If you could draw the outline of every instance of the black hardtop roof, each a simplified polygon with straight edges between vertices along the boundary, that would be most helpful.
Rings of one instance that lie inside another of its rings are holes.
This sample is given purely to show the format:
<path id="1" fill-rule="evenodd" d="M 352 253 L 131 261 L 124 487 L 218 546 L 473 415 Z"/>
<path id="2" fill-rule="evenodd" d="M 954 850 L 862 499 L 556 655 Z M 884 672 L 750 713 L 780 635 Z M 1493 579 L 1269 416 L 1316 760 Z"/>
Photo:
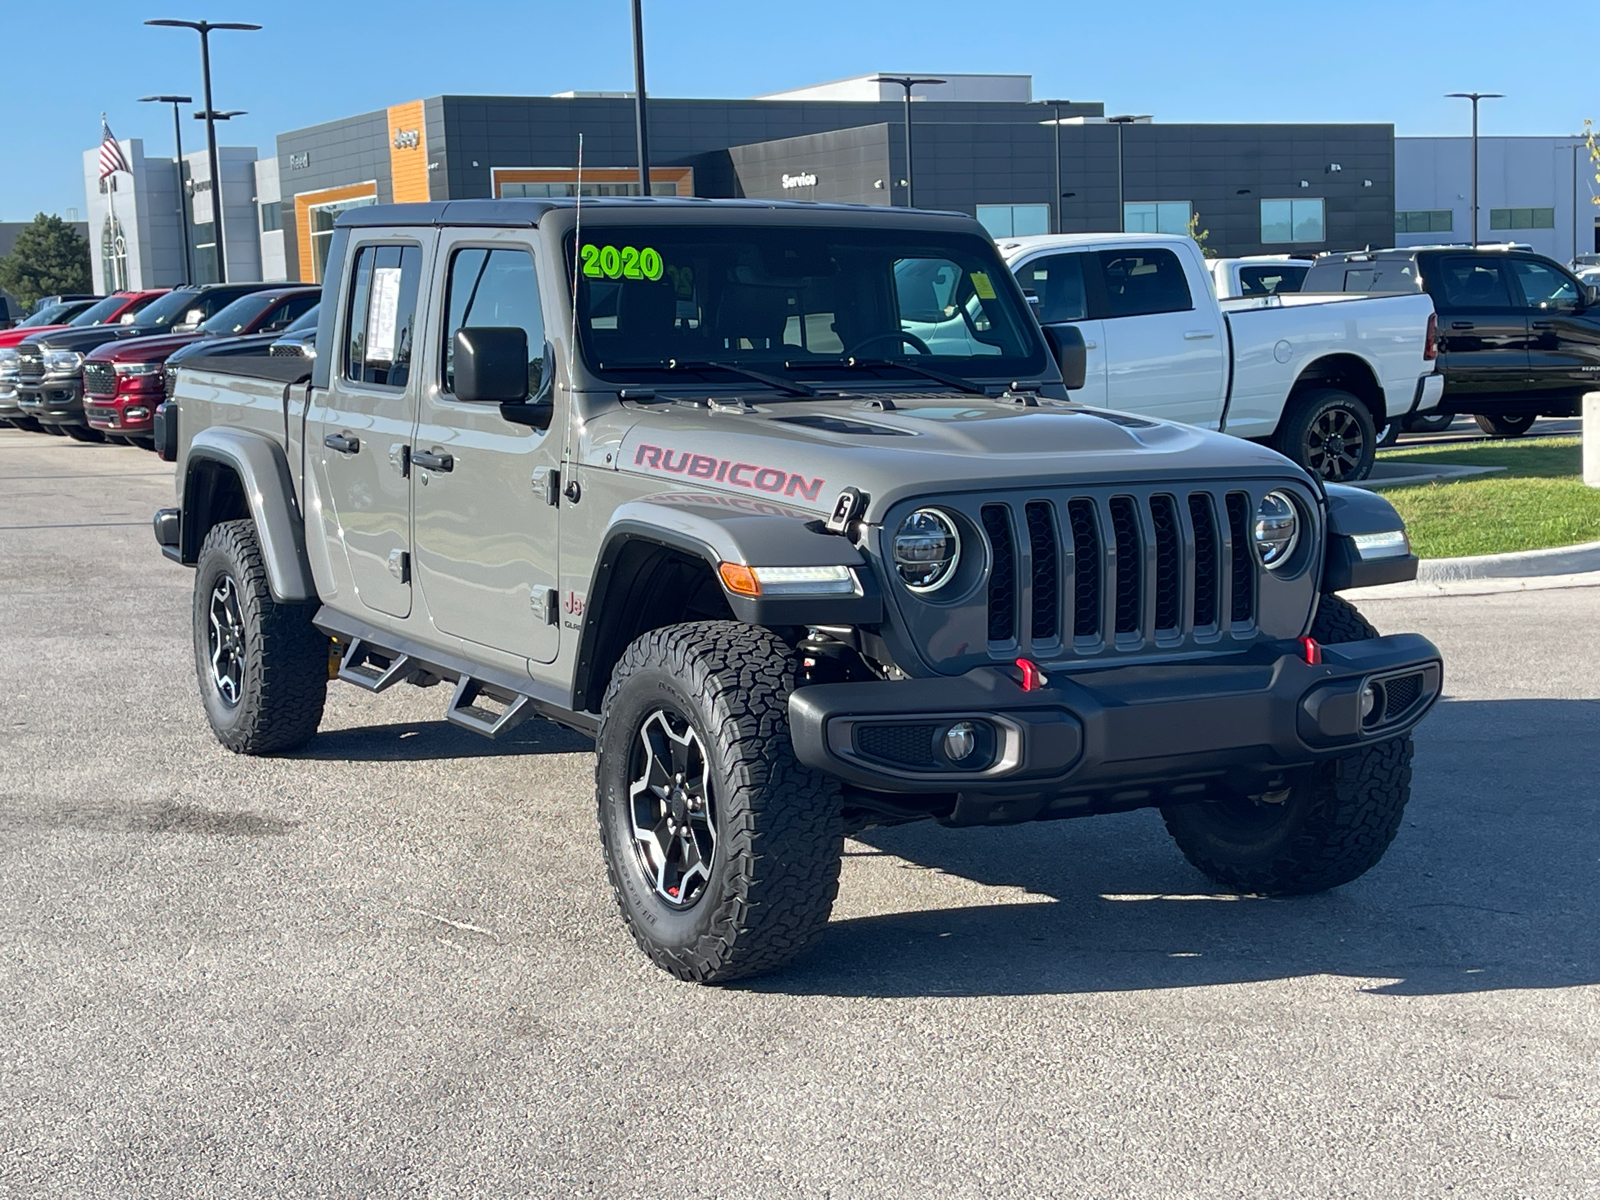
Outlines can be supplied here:
<path id="1" fill-rule="evenodd" d="M 618 216 L 628 221 L 667 217 L 674 223 L 694 222 L 698 216 L 711 223 L 736 216 L 746 222 L 762 213 L 781 214 L 784 223 L 795 217 L 807 224 L 836 222 L 852 225 L 867 224 L 926 228 L 931 221 L 943 224 L 953 220 L 976 226 L 974 218 L 959 213 L 854 204 L 756 199 L 712 199 L 692 197 L 585 197 L 582 201 L 583 216 L 615 223 Z M 456 226 L 532 228 L 551 211 L 571 215 L 579 208 L 575 198 L 518 198 L 514 199 L 470 199 L 423 203 L 378 204 L 347 210 L 336 218 L 335 227 Z"/>

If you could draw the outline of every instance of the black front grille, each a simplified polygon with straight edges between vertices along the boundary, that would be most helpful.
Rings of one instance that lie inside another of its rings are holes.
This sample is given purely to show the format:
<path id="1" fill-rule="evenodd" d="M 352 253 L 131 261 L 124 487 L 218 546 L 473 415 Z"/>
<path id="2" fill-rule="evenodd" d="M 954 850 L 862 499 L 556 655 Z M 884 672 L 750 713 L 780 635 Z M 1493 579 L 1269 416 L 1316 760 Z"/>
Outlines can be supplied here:
<path id="1" fill-rule="evenodd" d="M 1047 656 L 1099 653 L 1113 644 L 1125 650 L 1151 646 L 1172 647 L 1185 638 L 1214 639 L 1221 635 L 1253 636 L 1257 608 L 1258 566 L 1248 525 L 1254 502 L 1251 493 L 1203 488 L 1191 492 L 1069 496 L 1058 498 L 1018 497 L 1015 501 L 983 503 L 979 518 L 993 561 L 988 590 L 988 631 L 993 655 L 1032 649 Z"/>
<path id="2" fill-rule="evenodd" d="M 929 767 L 940 765 L 934 751 L 934 738 L 941 727 L 936 724 L 884 724 L 858 726 L 855 735 L 857 749 L 863 756 L 896 765 Z"/>
<path id="3" fill-rule="evenodd" d="M 1253 614 L 1255 559 L 1251 538 L 1249 515 L 1249 497 L 1242 493 L 1231 492 L 1226 497 L 1231 543 L 1231 619 L 1235 625 L 1248 622 Z"/>
<path id="4" fill-rule="evenodd" d="M 116 378 L 114 365 L 110 363 L 92 362 L 85 364 L 83 374 L 86 392 L 98 395 L 113 395 L 116 389 Z"/>
<path id="5" fill-rule="evenodd" d="M 1158 634 L 1179 629 L 1182 590 L 1181 573 L 1181 536 L 1175 502 L 1172 496 L 1156 495 L 1150 501 L 1156 554 L 1155 587 L 1155 628 Z"/>
<path id="6" fill-rule="evenodd" d="M 1074 592 L 1074 638 L 1092 638 L 1098 636 L 1100 628 L 1100 580 L 1101 550 L 1094 503 L 1086 499 L 1073 499 L 1068 506 L 1073 536 L 1075 577 Z"/>
<path id="7" fill-rule="evenodd" d="M 1119 496 L 1111 499 L 1110 506 L 1116 553 L 1116 606 L 1115 631 L 1118 635 L 1139 633 L 1141 621 L 1141 541 L 1137 515 L 1131 497 Z"/>
<path id="8" fill-rule="evenodd" d="M 1032 635 L 1035 641 L 1053 640 L 1059 636 L 1059 569 L 1057 549 L 1057 534 L 1051 506 L 1044 501 L 1033 501 L 1025 505 L 1032 569 Z"/>
<path id="9" fill-rule="evenodd" d="M 1014 638 L 1016 625 L 1016 568 L 1014 543 L 1008 510 L 1002 505 L 986 505 L 981 514 L 993 557 L 988 586 L 988 636 L 991 641 L 1005 641 Z"/>

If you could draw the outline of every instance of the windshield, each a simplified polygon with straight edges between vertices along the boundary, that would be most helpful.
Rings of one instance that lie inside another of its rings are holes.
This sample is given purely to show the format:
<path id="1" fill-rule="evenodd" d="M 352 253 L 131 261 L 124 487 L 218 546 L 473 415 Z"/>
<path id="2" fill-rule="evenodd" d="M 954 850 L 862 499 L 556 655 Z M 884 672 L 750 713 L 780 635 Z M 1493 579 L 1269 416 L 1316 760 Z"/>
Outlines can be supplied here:
<path id="1" fill-rule="evenodd" d="M 298 333 L 308 330 L 314 330 L 318 324 L 320 304 L 314 305 L 288 325 L 284 331 L 285 334 Z"/>
<path id="2" fill-rule="evenodd" d="M 715 377 L 721 363 L 794 379 L 853 358 L 876 361 L 893 360 L 954 375 L 1024 377 L 1044 370 L 1046 359 L 1040 339 L 992 245 L 978 236 L 921 231 L 747 227 L 657 227 L 606 227 L 587 236 L 579 252 L 579 335 L 589 366 L 601 375 L 666 381 L 687 370 Z"/>
<path id="3" fill-rule="evenodd" d="M 104 323 L 130 302 L 127 295 L 111 295 L 100 300 L 81 312 L 69 322 L 76 327 L 85 327 Z"/>
<path id="4" fill-rule="evenodd" d="M 72 313 L 82 307 L 81 303 L 57 303 L 48 307 L 18 323 L 17 328 L 35 328 L 60 323 L 70 317 Z"/>
<path id="5" fill-rule="evenodd" d="M 237 334 L 244 331 L 277 302 L 278 297 L 270 293 L 256 293 L 243 296 L 229 304 L 201 324 L 199 328 L 209 334 Z"/>
<path id="6" fill-rule="evenodd" d="M 137 324 L 143 327 L 164 328 L 183 321 L 186 313 L 192 308 L 204 308 L 202 294 L 193 290 L 174 290 L 154 301 L 140 312 Z"/>

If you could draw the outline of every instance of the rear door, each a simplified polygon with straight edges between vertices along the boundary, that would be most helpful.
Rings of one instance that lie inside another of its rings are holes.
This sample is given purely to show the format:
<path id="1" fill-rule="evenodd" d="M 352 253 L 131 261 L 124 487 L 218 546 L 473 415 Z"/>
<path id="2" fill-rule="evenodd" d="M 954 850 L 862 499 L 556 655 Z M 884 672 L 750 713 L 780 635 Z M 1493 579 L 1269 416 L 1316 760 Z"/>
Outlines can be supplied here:
<path id="1" fill-rule="evenodd" d="M 1518 286 L 1529 323 L 1529 393 L 1544 400 L 1559 401 L 1577 400 L 1584 391 L 1600 388 L 1600 310 L 1584 305 L 1585 292 L 1576 279 L 1553 264 L 1531 257 L 1510 258 L 1511 273 Z"/>
<path id="2" fill-rule="evenodd" d="M 403 455 L 416 421 L 419 372 L 413 370 L 414 336 L 423 326 L 421 285 L 425 263 L 424 247 L 412 236 L 387 238 L 380 232 L 352 244 L 345 261 L 348 274 L 340 294 L 344 306 L 336 322 L 329 388 L 308 418 L 310 431 L 305 450 L 320 478 L 322 493 L 331 507 L 356 594 L 364 607 L 392 617 L 408 617 L 412 608 L 410 494 Z"/>
<path id="3" fill-rule="evenodd" d="M 1507 259 L 1490 255 L 1444 255 L 1426 266 L 1427 287 L 1435 302 L 1443 345 L 1439 363 L 1446 376 L 1447 396 L 1480 397 L 1514 393 L 1523 390 L 1529 369 L 1527 313 L 1512 282 Z"/>
<path id="4" fill-rule="evenodd" d="M 527 334 L 529 397 L 551 397 L 553 379 L 540 298 L 535 253 L 523 230 L 486 235 L 478 231 L 442 234 L 435 304 L 443 319 L 435 324 L 438 340 L 429 347 L 430 368 L 412 448 L 412 484 L 417 578 L 431 621 L 442 632 L 537 662 L 553 662 L 558 648 L 556 472 L 560 466 L 559 419 L 540 429 L 507 421 L 497 404 L 461 402 L 454 394 L 453 343 L 458 328 L 520 328 Z"/>
<path id="5" fill-rule="evenodd" d="M 1098 281 L 1102 293 L 1109 407 L 1153 417 L 1216 428 L 1220 422 L 1225 395 L 1227 347 L 1220 313 L 1207 286 L 1198 296 L 1178 254 L 1168 247 L 1149 246 L 1096 251 L 1100 279 L 1089 278 L 1091 297 Z"/>
<path id="6" fill-rule="evenodd" d="M 1092 252 L 1053 252 L 1027 259 L 1013 270 L 1042 326 L 1071 324 L 1077 326 L 1084 340 L 1086 353 L 1085 383 L 1083 389 L 1071 393 L 1074 399 L 1091 406 L 1104 407 L 1107 403 L 1105 347 L 1103 321 L 1091 318 L 1085 280 L 1085 264 L 1091 273 L 1099 268 Z"/>

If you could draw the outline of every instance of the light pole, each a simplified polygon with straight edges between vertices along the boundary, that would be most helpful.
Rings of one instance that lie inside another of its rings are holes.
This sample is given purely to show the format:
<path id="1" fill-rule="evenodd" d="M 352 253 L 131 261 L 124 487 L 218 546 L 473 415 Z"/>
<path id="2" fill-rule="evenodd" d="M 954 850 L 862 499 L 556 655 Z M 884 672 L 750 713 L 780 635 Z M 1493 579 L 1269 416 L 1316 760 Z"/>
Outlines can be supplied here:
<path id="1" fill-rule="evenodd" d="M 1118 194 L 1118 231 L 1126 231 L 1123 145 L 1123 127 L 1127 125 L 1150 120 L 1150 115 L 1120 115 L 1107 118 L 1108 122 L 1117 126 L 1117 172 Z"/>
<path id="2" fill-rule="evenodd" d="M 1471 100 L 1472 110 L 1471 154 L 1472 158 L 1471 172 L 1472 246 L 1476 247 L 1479 243 L 1479 102 L 1484 99 L 1503 98 L 1503 94 L 1470 92 L 1446 94 L 1446 98 L 1459 98 Z"/>
<path id="3" fill-rule="evenodd" d="M 645 79 L 644 49 L 641 0 L 632 0 L 632 17 L 635 84 L 636 135 L 641 195 L 647 198 L 651 195 Z"/>
<path id="4" fill-rule="evenodd" d="M 912 133 L 911 107 L 912 89 L 918 85 L 947 83 L 945 79 L 902 76 L 879 76 L 874 78 L 873 82 L 897 84 L 904 89 L 904 128 L 905 132 L 907 208 L 913 207 Z"/>
<path id="5" fill-rule="evenodd" d="M 1063 188 L 1061 142 L 1060 134 L 1061 120 L 1061 105 L 1073 103 L 1068 100 L 1047 100 L 1043 102 L 1053 107 L 1055 188 L 1055 198 L 1051 208 L 1056 222 L 1053 232 L 1058 234 L 1063 232 L 1062 202 L 1064 197 Z"/>
<path id="6" fill-rule="evenodd" d="M 183 254 L 183 266 L 184 284 L 193 283 L 189 234 L 189 220 L 184 188 L 184 169 L 179 105 L 193 103 L 190 96 L 157 95 L 142 97 L 139 102 L 171 103 L 174 124 L 179 222 Z"/>
<path id="7" fill-rule="evenodd" d="M 213 212 L 217 245 L 218 282 L 226 282 L 226 255 L 224 235 L 223 208 L 215 129 L 209 57 L 209 33 L 213 30 L 255 31 L 263 28 L 257 24 L 233 22 L 223 23 L 198 22 L 173 19 L 157 19 L 144 22 L 150 26 L 177 27 L 195 30 L 200 35 L 202 62 L 204 109 L 208 148 L 209 167 L 213 192 Z"/>

